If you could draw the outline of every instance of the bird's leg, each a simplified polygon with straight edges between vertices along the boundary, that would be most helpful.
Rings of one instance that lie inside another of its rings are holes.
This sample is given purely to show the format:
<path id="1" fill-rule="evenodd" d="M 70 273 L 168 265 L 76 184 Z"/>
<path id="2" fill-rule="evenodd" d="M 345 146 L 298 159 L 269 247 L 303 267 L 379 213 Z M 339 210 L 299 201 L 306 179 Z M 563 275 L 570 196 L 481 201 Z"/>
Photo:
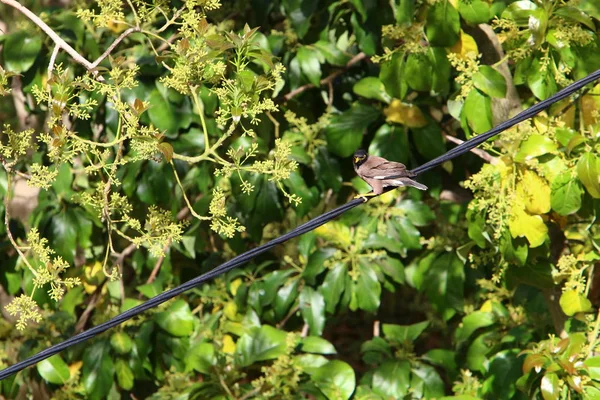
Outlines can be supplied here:
<path id="1" fill-rule="evenodd" d="M 366 204 L 367 200 L 368 202 L 368 197 L 373 197 L 378 195 L 377 193 L 373 192 L 368 192 L 370 193 L 363 194 L 359 194 L 355 196 L 354 195 L 354 199 L 362 198 Z"/>

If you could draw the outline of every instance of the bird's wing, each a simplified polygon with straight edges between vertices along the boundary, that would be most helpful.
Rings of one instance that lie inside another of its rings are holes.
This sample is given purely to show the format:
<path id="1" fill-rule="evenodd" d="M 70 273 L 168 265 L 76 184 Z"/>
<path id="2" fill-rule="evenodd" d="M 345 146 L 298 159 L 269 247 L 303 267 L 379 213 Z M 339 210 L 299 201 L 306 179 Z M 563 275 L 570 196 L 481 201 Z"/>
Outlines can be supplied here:
<path id="1" fill-rule="evenodd" d="M 374 179 L 381 180 L 387 179 L 392 176 L 396 177 L 405 176 L 411 176 L 411 175 L 403 164 L 386 160 L 382 158 L 379 160 L 373 160 L 377 162 L 372 164 L 365 172 L 364 176 Z"/>

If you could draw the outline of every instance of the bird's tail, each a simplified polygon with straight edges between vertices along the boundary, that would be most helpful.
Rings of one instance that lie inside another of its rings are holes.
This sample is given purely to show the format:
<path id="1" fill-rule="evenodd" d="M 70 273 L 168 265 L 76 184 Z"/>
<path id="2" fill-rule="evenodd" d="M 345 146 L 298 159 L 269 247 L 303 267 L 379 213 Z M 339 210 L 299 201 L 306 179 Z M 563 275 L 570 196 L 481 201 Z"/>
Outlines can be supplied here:
<path id="1" fill-rule="evenodd" d="M 404 186 L 410 186 L 420 190 L 427 190 L 428 188 L 427 186 L 408 178 L 400 178 L 402 179 L 398 179 L 403 183 Z"/>

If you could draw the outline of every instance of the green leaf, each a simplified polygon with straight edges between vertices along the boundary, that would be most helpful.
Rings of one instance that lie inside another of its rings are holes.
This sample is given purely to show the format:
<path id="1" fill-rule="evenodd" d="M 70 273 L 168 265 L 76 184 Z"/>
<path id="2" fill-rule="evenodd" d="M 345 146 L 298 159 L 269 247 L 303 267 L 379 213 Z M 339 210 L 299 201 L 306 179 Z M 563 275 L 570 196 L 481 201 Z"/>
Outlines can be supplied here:
<path id="1" fill-rule="evenodd" d="M 305 286 L 300 294 L 299 300 L 301 313 L 305 322 L 309 325 L 311 335 L 320 336 L 322 334 L 325 323 L 325 302 L 322 294 L 308 286 Z"/>
<path id="2" fill-rule="evenodd" d="M 584 295 L 580 294 L 575 290 L 568 290 L 562 293 L 559 303 L 564 313 L 568 316 L 572 316 L 578 313 L 583 312 L 589 312 L 593 310 L 591 302 Z"/>
<path id="3" fill-rule="evenodd" d="M 342 263 L 338 263 L 328 270 L 323 283 L 319 289 L 323 295 L 326 305 L 327 312 L 334 314 L 337 305 L 345 288 L 345 277 L 347 273 L 346 265 Z"/>
<path id="4" fill-rule="evenodd" d="M 190 348 L 185 357 L 185 361 L 186 371 L 194 370 L 204 374 L 208 374 L 212 371 L 212 367 L 217 364 L 217 359 L 213 343 L 201 342 Z"/>
<path id="5" fill-rule="evenodd" d="M 385 103 L 390 103 L 391 99 L 390 95 L 387 93 L 383 84 L 377 77 L 366 77 L 354 84 L 353 89 L 354 93 L 358 95 L 366 98 L 378 100 Z"/>
<path id="6" fill-rule="evenodd" d="M 115 371 L 117 378 L 118 383 L 120 387 L 126 390 L 130 390 L 133 389 L 134 383 L 134 376 L 133 372 L 127 363 L 124 359 L 118 358 L 115 363 Z"/>
<path id="7" fill-rule="evenodd" d="M 296 299 L 298 295 L 298 280 L 295 280 L 283 286 L 277 291 L 277 295 L 274 301 L 274 306 L 276 317 L 279 320 L 283 319 L 287 313 L 292 304 Z"/>
<path id="8" fill-rule="evenodd" d="M 488 374 L 489 378 L 484 382 L 483 389 L 486 398 L 503 399 L 507 399 L 514 398 L 516 391 L 516 380 L 521 377 L 522 373 L 521 367 L 522 361 L 518 356 L 519 350 L 503 350 L 496 354 L 491 360 Z"/>
<path id="9" fill-rule="evenodd" d="M 158 89 L 151 91 L 148 101 L 149 101 L 151 105 L 147 112 L 151 122 L 157 128 L 162 131 L 165 131 L 165 135 L 169 138 L 175 138 L 178 133 L 179 124 L 169 101 L 162 95 Z"/>
<path id="10" fill-rule="evenodd" d="M 81 381 L 85 390 L 85 398 L 95 400 L 105 399 L 109 392 L 113 384 L 114 366 L 110 353 L 110 347 L 107 341 L 103 340 L 92 344 L 86 347 L 83 356 L 82 377 Z"/>
<path id="11" fill-rule="evenodd" d="M 536 58 L 532 63 L 527 78 L 527 83 L 533 94 L 540 100 L 544 100 L 557 92 L 557 85 L 553 74 L 549 71 L 552 69 L 549 65 L 546 69 L 542 68 L 540 60 Z"/>
<path id="12" fill-rule="evenodd" d="M 435 123 L 431 122 L 423 128 L 411 128 L 410 130 L 417 149 L 420 154 L 427 159 L 432 159 L 444 153 L 446 148 L 440 127 Z"/>
<path id="13" fill-rule="evenodd" d="M 390 277 L 396 282 L 402 284 L 405 282 L 405 274 L 404 265 L 398 260 L 394 258 L 390 257 L 385 257 L 385 258 L 375 261 L 379 266 L 384 273 Z"/>
<path id="14" fill-rule="evenodd" d="M 409 159 L 409 147 L 407 134 L 403 126 L 383 124 L 376 132 L 374 137 L 368 149 L 368 154 L 382 157 L 387 159 L 406 164 Z"/>
<path id="15" fill-rule="evenodd" d="M 70 373 L 68 365 L 64 361 L 58 354 L 51 357 L 40 362 L 36 366 L 37 370 L 41 377 L 46 381 L 53 384 L 62 385 L 68 381 L 70 377 Z"/>
<path id="16" fill-rule="evenodd" d="M 398 0 L 391 3 L 395 18 L 398 25 L 401 25 L 405 23 L 411 23 L 413 19 L 416 4 L 415 0 Z"/>
<path id="17" fill-rule="evenodd" d="M 524 162 L 548 153 L 556 152 L 558 146 L 555 142 L 546 136 L 538 134 L 532 134 L 528 139 L 522 142 L 519 150 L 514 159 L 518 162 Z"/>
<path id="18" fill-rule="evenodd" d="M 384 334 L 387 339 L 392 339 L 400 343 L 408 342 L 412 342 L 416 340 L 421 334 L 429 325 L 429 321 L 425 321 L 410 325 L 383 324 L 382 329 Z"/>
<path id="19" fill-rule="evenodd" d="M 401 399 L 407 395 L 410 384 L 410 363 L 405 360 L 395 360 L 393 361 L 386 361 L 374 371 L 372 378 L 372 385 L 374 392 L 383 396 L 386 398 Z"/>
<path id="20" fill-rule="evenodd" d="M 584 11 L 577 7 L 565 6 L 557 9 L 553 11 L 553 15 L 561 16 L 565 19 L 580 23 L 584 25 L 593 31 L 595 31 L 595 26 L 593 21 Z"/>
<path id="21" fill-rule="evenodd" d="M 470 24 L 475 25 L 488 22 L 490 18 L 490 9 L 488 4 L 480 0 L 459 0 L 458 5 L 458 10 L 460 14 L 465 21 Z"/>
<path id="22" fill-rule="evenodd" d="M 595 198 L 600 198 L 600 160 L 594 153 L 584 153 L 577 164 L 577 170 L 578 176 L 581 181 L 590 195 Z"/>
<path id="23" fill-rule="evenodd" d="M 350 59 L 350 56 L 343 52 L 333 43 L 321 40 L 320 40 L 312 45 L 319 50 L 327 62 L 327 63 L 338 66 L 345 66 Z"/>
<path id="24" fill-rule="evenodd" d="M 493 127 L 493 121 L 491 104 L 491 100 L 489 97 L 482 94 L 477 90 L 471 90 L 465 101 L 462 111 L 465 115 L 470 128 L 477 133 L 483 133 L 489 130 Z"/>
<path id="25" fill-rule="evenodd" d="M 560 215 L 570 215 L 576 213 L 581 208 L 583 191 L 579 182 L 578 179 L 572 176 L 571 171 L 567 170 L 556 177 L 552 183 L 551 190 L 551 208 Z"/>
<path id="26" fill-rule="evenodd" d="M 518 24 L 528 26 L 529 18 L 537 7 L 532 1 L 526 0 L 520 0 L 510 4 L 501 15 L 501 17 L 507 19 L 515 21 Z"/>
<path id="27" fill-rule="evenodd" d="M 392 98 L 403 99 L 407 93 L 408 87 L 407 83 L 404 77 L 404 69 L 406 65 L 405 60 L 405 55 L 400 53 L 396 53 L 392 55 L 391 59 L 381 63 L 381 67 L 379 77 L 384 86 L 386 91 Z"/>
<path id="28" fill-rule="evenodd" d="M 20 30 L 7 36 L 5 43 L 4 41 L 3 51 L 4 65 L 8 71 L 15 73 L 21 73 L 25 72 L 31 68 L 40 52 L 42 45 L 42 41 L 36 32 L 28 32 L 24 30 Z"/>
<path id="29" fill-rule="evenodd" d="M 587 358 L 584 362 L 584 363 L 587 368 L 589 375 L 593 380 L 600 381 L 600 356 L 595 356 L 593 357 Z"/>
<path id="30" fill-rule="evenodd" d="M 119 354 L 128 354 L 131 350 L 133 346 L 133 341 L 126 333 L 122 332 L 116 332 L 111 336 L 110 343 L 113 349 Z"/>
<path id="31" fill-rule="evenodd" d="M 300 38 L 304 37 L 308 31 L 313 15 L 317 9 L 319 2 L 314 0 L 283 0 L 282 4 L 286 11 L 286 15 L 289 19 L 294 29 Z"/>
<path id="32" fill-rule="evenodd" d="M 410 77 L 410 79 L 404 78 L 409 87 L 413 89 L 413 90 L 427 92 L 431 90 L 432 86 L 433 67 L 430 58 L 425 54 L 411 54 L 407 57 L 404 71 L 405 77 Z"/>
<path id="33" fill-rule="evenodd" d="M 539 262 L 534 264 L 528 264 L 524 266 L 511 266 L 507 272 L 506 281 L 508 286 L 513 287 L 519 284 L 525 284 L 542 289 L 551 289 L 554 285 L 554 281 L 552 275 L 552 266 L 547 262 Z"/>
<path id="34" fill-rule="evenodd" d="M 319 52 L 307 46 L 303 46 L 298 49 L 297 56 L 299 64 L 301 70 L 308 79 L 314 86 L 319 87 L 320 83 L 321 75 L 322 75 L 321 70 L 320 60 L 321 56 Z"/>
<path id="35" fill-rule="evenodd" d="M 556 373 L 545 373 L 541 381 L 540 387 L 542 394 L 544 400 L 557 400 L 560 398 L 560 394 L 559 379 Z"/>
<path id="36" fill-rule="evenodd" d="M 476 330 L 485 327 L 490 326 L 494 324 L 495 320 L 493 313 L 489 312 L 480 311 L 476 311 L 468 315 L 463 318 L 462 322 L 456 330 L 454 335 L 458 343 L 463 342 L 469 338 Z"/>
<path id="37" fill-rule="evenodd" d="M 335 354 L 337 353 L 334 346 L 328 341 L 320 337 L 314 336 L 309 336 L 302 339 L 301 346 L 302 351 L 304 352 L 322 354 Z"/>
<path id="38" fill-rule="evenodd" d="M 373 267 L 367 264 L 361 260 L 359 264 L 359 275 L 356 281 L 352 295 L 354 299 L 356 297 L 358 308 L 371 312 L 375 312 L 379 308 L 381 297 L 381 286 Z"/>
<path id="39" fill-rule="evenodd" d="M 411 250 L 420 249 L 422 246 L 420 240 L 420 233 L 418 229 L 410 222 L 408 218 L 400 218 L 391 221 L 402 243 L 407 249 Z"/>
<path id="40" fill-rule="evenodd" d="M 333 360 L 315 370 L 312 375 L 312 380 L 324 395 L 330 400 L 335 400 L 339 399 L 346 400 L 350 398 L 356 387 L 355 376 L 354 370 L 346 363 L 338 360 Z"/>
<path id="41" fill-rule="evenodd" d="M 67 261 L 72 262 L 74 258 L 77 247 L 77 230 L 79 222 L 72 208 L 69 208 L 64 211 L 53 216 L 50 223 L 50 236 L 52 247 L 55 251 Z"/>
<path id="42" fill-rule="evenodd" d="M 341 114 L 333 116 L 330 123 L 325 129 L 328 145 L 328 149 L 340 157 L 347 157 L 353 154 L 361 145 L 364 133 L 368 126 L 380 116 L 380 111 L 371 106 L 355 103 L 350 109 Z"/>
<path id="43" fill-rule="evenodd" d="M 418 269 L 423 275 L 422 285 L 419 289 L 424 291 L 433 304 L 434 309 L 441 313 L 443 318 L 447 320 L 453 316 L 458 309 L 462 310 L 464 299 L 464 265 L 455 253 L 443 253 L 440 255 L 436 256 L 430 264 L 425 259 L 419 264 Z"/>
<path id="44" fill-rule="evenodd" d="M 458 11 L 452 6 L 448 0 L 443 0 L 437 2 L 429 8 L 427 15 L 426 34 L 428 40 L 432 46 L 449 47 L 455 44 L 459 38 L 460 24 L 460 19 Z"/>
<path id="45" fill-rule="evenodd" d="M 244 334 L 238 341 L 236 345 L 236 361 L 240 366 L 245 367 L 250 365 L 258 361 L 262 361 L 276 358 L 285 353 L 287 333 L 268 325 L 264 325 L 259 328 L 254 330 L 252 334 Z"/>
<path id="46" fill-rule="evenodd" d="M 506 82 L 504 76 L 499 72 L 491 67 L 486 65 L 482 65 L 477 73 L 473 77 L 473 82 L 476 88 L 489 96 L 499 98 L 504 98 L 506 94 Z"/>
<path id="47" fill-rule="evenodd" d="M 176 300 L 166 311 L 155 314 L 155 319 L 158 325 L 164 330 L 173 336 L 180 337 L 188 336 L 193 332 L 194 326 L 194 317 L 187 302 L 183 300 Z"/>

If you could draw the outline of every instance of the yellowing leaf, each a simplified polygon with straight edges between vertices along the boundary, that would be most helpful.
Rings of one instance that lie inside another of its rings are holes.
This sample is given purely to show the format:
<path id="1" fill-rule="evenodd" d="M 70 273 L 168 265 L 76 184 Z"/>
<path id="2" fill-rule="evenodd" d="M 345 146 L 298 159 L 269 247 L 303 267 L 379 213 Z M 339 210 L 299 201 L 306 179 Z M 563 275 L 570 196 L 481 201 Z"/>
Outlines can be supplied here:
<path id="1" fill-rule="evenodd" d="M 77 361 L 69 365 L 70 376 L 72 377 L 76 375 L 82 367 L 83 363 L 82 361 Z"/>
<path id="2" fill-rule="evenodd" d="M 229 319 L 234 321 L 239 319 L 237 316 L 237 306 L 235 302 L 231 301 L 227 303 L 226 302 L 224 309 L 224 315 Z"/>
<path id="3" fill-rule="evenodd" d="M 574 290 L 568 290 L 562 294 L 559 302 L 562 309 L 564 313 L 568 316 L 572 316 L 580 312 L 588 312 L 592 310 L 592 305 L 590 301 L 584 296 L 580 294 Z"/>
<path id="4" fill-rule="evenodd" d="M 461 30 L 459 39 L 449 50 L 450 52 L 455 53 L 464 58 L 470 53 L 478 54 L 478 48 L 476 43 L 472 36 L 467 34 Z"/>
<path id="5" fill-rule="evenodd" d="M 411 104 L 404 103 L 397 99 L 393 99 L 390 105 L 383 110 L 386 117 L 386 122 L 393 122 L 402 124 L 412 128 L 422 127 L 427 125 L 427 121 L 419 108 Z"/>
<path id="6" fill-rule="evenodd" d="M 520 237 L 526 237 L 531 247 L 537 247 L 543 244 L 546 238 L 548 229 L 539 215 L 529 215 L 523 210 L 514 211 L 514 213 L 509 223 L 510 232 L 513 238 Z"/>
<path id="7" fill-rule="evenodd" d="M 521 180 L 517 185 L 516 191 L 518 196 L 523 200 L 527 213 L 535 215 L 544 214 L 550 211 L 551 206 L 550 199 L 551 191 L 550 187 L 545 180 L 541 178 L 534 172 L 527 170 L 523 175 Z"/>
<path id="8" fill-rule="evenodd" d="M 225 335 L 223 339 L 223 344 L 222 351 L 225 353 L 229 354 L 233 354 L 235 351 L 236 346 L 235 343 L 230 335 Z"/>
<path id="9" fill-rule="evenodd" d="M 490 300 L 486 300 L 483 305 L 480 307 L 480 311 L 485 312 L 492 312 L 493 310 L 492 305 L 492 301 Z"/>
<path id="10" fill-rule="evenodd" d="M 230 287 L 230 291 L 233 296 L 235 296 L 239 287 L 241 286 L 242 282 L 243 281 L 239 278 L 238 278 L 231 282 Z"/>
<path id="11" fill-rule="evenodd" d="M 330 242 L 339 244 L 343 246 L 350 246 L 351 242 L 351 236 L 350 229 L 345 225 L 337 221 L 333 221 L 326 224 L 316 229 L 315 228 L 315 233 L 320 237 Z"/>

